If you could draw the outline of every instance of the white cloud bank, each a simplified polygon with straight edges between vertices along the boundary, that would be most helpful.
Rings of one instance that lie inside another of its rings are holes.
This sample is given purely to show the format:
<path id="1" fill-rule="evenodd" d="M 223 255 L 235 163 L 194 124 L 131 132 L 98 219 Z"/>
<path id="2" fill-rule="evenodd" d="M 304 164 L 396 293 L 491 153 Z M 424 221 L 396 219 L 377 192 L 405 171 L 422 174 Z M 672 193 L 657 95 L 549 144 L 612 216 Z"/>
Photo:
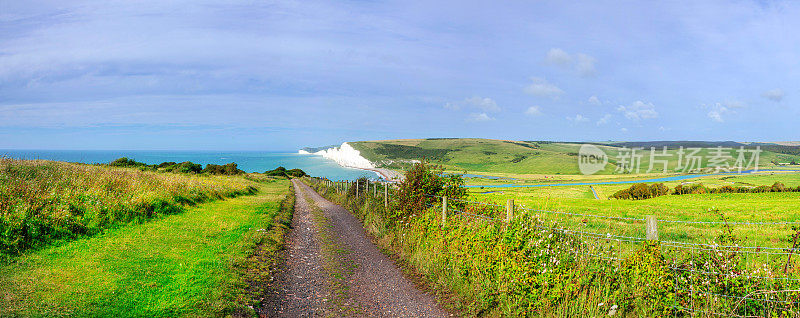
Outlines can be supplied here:
<path id="1" fill-rule="evenodd" d="M 596 125 L 599 126 L 607 124 L 610 120 L 612 116 L 610 114 L 606 114 L 596 122 Z"/>
<path id="2" fill-rule="evenodd" d="M 592 96 L 588 99 L 588 103 L 592 105 L 598 106 L 602 105 L 602 103 L 597 96 Z"/>
<path id="3" fill-rule="evenodd" d="M 580 114 L 577 114 L 573 117 L 566 117 L 566 119 L 575 123 L 579 123 L 588 122 L 589 120 L 589 118 L 587 118 Z"/>
<path id="4" fill-rule="evenodd" d="M 596 75 L 596 69 L 595 67 L 596 59 L 589 55 L 582 53 L 578 53 L 573 56 L 562 49 L 558 48 L 552 48 L 547 52 L 546 61 L 550 64 L 565 68 L 574 68 L 582 77 L 590 77 Z"/>
<path id="5" fill-rule="evenodd" d="M 542 113 L 539 107 L 537 106 L 531 106 L 525 111 L 525 115 L 532 116 L 538 116 L 542 115 Z"/>
<path id="6" fill-rule="evenodd" d="M 657 118 L 658 114 L 655 107 L 652 103 L 646 103 L 641 101 L 637 101 L 628 106 L 619 105 L 617 109 L 618 111 L 623 113 L 625 117 L 631 120 L 637 121 L 643 119 L 650 119 Z"/>
<path id="7" fill-rule="evenodd" d="M 472 122 L 482 122 L 491 121 L 495 119 L 486 113 L 472 113 L 467 120 L 467 121 Z"/>
<path id="8" fill-rule="evenodd" d="M 556 99 L 561 96 L 565 92 L 558 87 L 548 82 L 545 78 L 533 77 L 532 80 L 533 83 L 525 87 L 524 91 L 529 94 L 540 97 L 547 97 L 551 98 Z"/>
<path id="9" fill-rule="evenodd" d="M 548 52 L 546 58 L 547 62 L 551 64 L 565 66 L 569 65 L 572 61 L 571 57 L 568 53 L 561 49 L 557 48 L 551 48 Z"/>
<path id="10" fill-rule="evenodd" d="M 469 108 L 482 110 L 488 112 L 496 112 L 500 111 L 500 108 L 494 100 L 490 98 L 477 97 L 467 98 L 462 101 L 456 102 L 449 102 L 444 105 L 445 109 L 455 110 L 459 110 L 463 108 Z"/>

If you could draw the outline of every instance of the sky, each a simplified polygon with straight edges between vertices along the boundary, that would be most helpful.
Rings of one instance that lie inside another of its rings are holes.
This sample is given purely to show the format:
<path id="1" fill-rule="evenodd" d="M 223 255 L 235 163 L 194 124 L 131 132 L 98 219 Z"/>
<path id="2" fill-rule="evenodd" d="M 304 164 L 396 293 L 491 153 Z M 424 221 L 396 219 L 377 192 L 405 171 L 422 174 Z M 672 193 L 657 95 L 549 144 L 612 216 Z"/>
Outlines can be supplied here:
<path id="1" fill-rule="evenodd" d="M 776 141 L 800 140 L 796 128 L 800 111 L 800 2 L 792 1 L 336 1 L 32 1 L 0 0 L 0 149 L 88 149 L 237 150 L 291 151 L 304 147 L 337 144 L 346 141 L 438 137 L 474 137 L 520 140 L 590 141 L 699 140 Z"/>

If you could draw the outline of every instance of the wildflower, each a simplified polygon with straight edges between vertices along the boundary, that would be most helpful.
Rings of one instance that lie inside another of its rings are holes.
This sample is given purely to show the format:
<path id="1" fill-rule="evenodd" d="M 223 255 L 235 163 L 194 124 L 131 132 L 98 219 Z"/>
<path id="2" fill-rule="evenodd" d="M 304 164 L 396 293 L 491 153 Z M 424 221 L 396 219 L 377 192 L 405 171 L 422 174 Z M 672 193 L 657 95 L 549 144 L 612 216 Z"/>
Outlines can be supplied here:
<path id="1" fill-rule="evenodd" d="M 610 310 L 608 314 L 610 316 L 614 316 L 616 314 L 618 307 L 616 304 L 614 305 L 610 308 Z"/>

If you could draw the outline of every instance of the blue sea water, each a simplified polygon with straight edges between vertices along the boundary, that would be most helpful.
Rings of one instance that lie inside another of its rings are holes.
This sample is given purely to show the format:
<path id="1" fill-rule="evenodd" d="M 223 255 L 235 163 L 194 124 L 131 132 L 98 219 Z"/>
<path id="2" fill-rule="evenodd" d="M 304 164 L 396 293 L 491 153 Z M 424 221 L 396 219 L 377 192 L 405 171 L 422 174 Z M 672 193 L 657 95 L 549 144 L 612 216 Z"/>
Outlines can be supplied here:
<path id="1" fill-rule="evenodd" d="M 334 180 L 354 180 L 361 177 L 376 179 L 378 177 L 375 172 L 342 167 L 330 160 L 314 155 L 303 155 L 295 153 L 288 153 L 243 151 L 238 152 L 226 151 L 150 151 L 134 150 L 130 151 L 120 150 L 109 151 L 99 150 L 0 150 L 0 157 L 20 159 L 39 159 L 72 162 L 89 163 L 107 163 L 121 157 L 126 157 L 149 164 L 157 164 L 171 161 L 178 162 L 189 161 L 202 164 L 224 164 L 233 162 L 237 163 L 239 169 L 249 172 L 262 172 L 282 166 L 288 169 L 297 168 L 302 169 L 312 176 L 325 177 Z"/>

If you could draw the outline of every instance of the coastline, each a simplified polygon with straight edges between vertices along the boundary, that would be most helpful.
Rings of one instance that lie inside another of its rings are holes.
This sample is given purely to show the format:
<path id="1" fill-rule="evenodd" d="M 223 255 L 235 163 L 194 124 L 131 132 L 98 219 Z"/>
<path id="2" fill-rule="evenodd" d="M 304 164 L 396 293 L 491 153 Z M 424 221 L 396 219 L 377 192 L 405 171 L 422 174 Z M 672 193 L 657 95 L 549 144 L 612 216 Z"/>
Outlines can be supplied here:
<path id="1" fill-rule="evenodd" d="M 402 178 L 402 174 L 392 170 L 383 168 L 378 168 L 370 161 L 362 156 L 359 151 L 355 149 L 346 142 L 344 142 L 338 147 L 332 147 L 314 152 L 308 152 L 305 148 L 298 151 L 299 154 L 306 155 L 317 155 L 335 162 L 342 167 L 364 170 L 374 172 L 380 177 L 388 181 L 398 181 Z"/>
<path id="2" fill-rule="evenodd" d="M 378 174 L 384 179 L 388 181 L 394 182 L 395 181 L 399 181 L 402 176 L 401 174 L 395 171 L 389 169 L 379 168 L 370 168 L 352 167 L 348 167 L 351 168 L 365 170 L 374 172 Z"/>

